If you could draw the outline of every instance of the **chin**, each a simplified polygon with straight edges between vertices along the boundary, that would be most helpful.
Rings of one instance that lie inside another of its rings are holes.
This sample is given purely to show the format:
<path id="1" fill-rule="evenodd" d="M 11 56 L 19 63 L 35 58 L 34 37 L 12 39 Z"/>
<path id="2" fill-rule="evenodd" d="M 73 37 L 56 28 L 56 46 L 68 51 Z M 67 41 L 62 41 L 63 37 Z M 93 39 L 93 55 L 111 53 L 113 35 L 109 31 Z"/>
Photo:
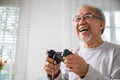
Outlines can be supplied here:
<path id="1" fill-rule="evenodd" d="M 92 34 L 88 35 L 90 36 L 85 37 L 79 36 L 79 39 L 84 42 L 87 42 L 91 40 L 92 38 Z"/>

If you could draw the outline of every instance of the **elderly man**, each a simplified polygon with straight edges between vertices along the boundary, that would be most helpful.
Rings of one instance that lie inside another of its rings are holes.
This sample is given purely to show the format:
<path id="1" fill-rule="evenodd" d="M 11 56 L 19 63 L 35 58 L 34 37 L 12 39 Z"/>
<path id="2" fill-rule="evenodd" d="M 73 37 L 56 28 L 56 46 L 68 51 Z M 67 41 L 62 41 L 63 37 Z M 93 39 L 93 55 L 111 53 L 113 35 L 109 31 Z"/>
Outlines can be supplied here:
<path id="1" fill-rule="evenodd" d="M 77 13 L 77 14 L 73 20 L 75 22 L 75 26 L 76 30 L 79 40 L 83 41 L 83 45 L 82 43 L 78 48 L 76 52 L 73 52 L 73 55 L 69 55 L 65 57 L 63 57 L 64 63 L 67 68 L 67 69 L 64 75 L 60 69 L 60 64 L 57 64 L 55 61 L 53 64 L 53 59 L 52 59 L 48 57 L 47 56 L 45 66 L 44 68 L 48 75 L 48 79 L 52 80 L 54 76 L 54 80 L 120 80 L 120 46 L 103 40 L 101 37 L 101 35 L 104 31 L 105 27 L 105 17 L 102 11 L 98 8 L 91 6 L 83 6 Z M 54 73 L 53 75 L 53 67 L 55 68 Z M 55 64 L 55 66 L 52 65 Z"/>

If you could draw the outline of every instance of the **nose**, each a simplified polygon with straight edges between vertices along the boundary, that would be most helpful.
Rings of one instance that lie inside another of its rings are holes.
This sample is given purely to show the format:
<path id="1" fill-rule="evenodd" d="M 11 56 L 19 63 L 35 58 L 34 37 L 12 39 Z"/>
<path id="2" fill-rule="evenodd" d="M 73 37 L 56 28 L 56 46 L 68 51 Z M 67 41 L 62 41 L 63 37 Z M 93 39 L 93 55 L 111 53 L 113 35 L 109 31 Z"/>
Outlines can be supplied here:
<path id="1" fill-rule="evenodd" d="M 85 18 L 82 17 L 78 22 L 79 25 L 83 25 L 87 23 L 86 22 Z"/>

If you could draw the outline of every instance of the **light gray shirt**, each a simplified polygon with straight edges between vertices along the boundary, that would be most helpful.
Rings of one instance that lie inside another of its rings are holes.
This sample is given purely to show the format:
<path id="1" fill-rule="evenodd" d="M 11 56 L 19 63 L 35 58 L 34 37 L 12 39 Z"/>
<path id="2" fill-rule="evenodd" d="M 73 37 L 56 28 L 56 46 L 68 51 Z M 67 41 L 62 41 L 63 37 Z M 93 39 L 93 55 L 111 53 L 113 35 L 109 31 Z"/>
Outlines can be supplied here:
<path id="1" fill-rule="evenodd" d="M 87 73 L 85 77 L 84 78 L 80 78 L 79 76 L 72 72 L 68 72 L 67 70 L 63 72 L 61 70 L 61 72 L 57 78 L 54 80 L 120 80 L 120 45 L 113 44 L 108 42 L 105 42 L 99 46 L 95 48 L 85 48 L 82 46 L 81 45 L 78 53 L 81 57 L 83 57 L 85 61 L 89 64 L 89 68 Z"/>

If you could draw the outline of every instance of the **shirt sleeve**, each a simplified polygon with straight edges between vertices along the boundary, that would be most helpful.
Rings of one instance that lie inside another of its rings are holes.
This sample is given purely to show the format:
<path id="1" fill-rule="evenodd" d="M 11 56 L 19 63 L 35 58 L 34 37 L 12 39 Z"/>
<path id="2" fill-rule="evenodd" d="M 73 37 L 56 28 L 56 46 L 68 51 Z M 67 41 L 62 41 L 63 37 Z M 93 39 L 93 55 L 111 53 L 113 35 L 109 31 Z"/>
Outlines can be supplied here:
<path id="1" fill-rule="evenodd" d="M 69 80 L 68 75 L 68 73 L 62 74 L 61 69 L 58 75 L 54 80 Z M 48 80 L 52 80 L 53 79 L 49 76 L 48 75 Z"/>
<path id="2" fill-rule="evenodd" d="M 88 72 L 84 78 L 80 80 L 120 80 L 120 69 L 116 70 L 113 74 L 115 76 L 111 78 L 111 79 L 103 75 L 92 67 L 93 66 L 89 65 L 89 69 Z"/>
<path id="3" fill-rule="evenodd" d="M 62 80 L 62 77 L 61 70 L 59 74 L 54 80 Z"/>
<path id="4" fill-rule="evenodd" d="M 84 78 L 80 80 L 120 80 L 120 46 L 116 47 L 118 48 L 115 48 L 114 52 L 114 56 L 112 65 L 111 70 L 109 77 L 106 77 L 106 76 L 102 74 L 91 66 L 92 65 L 89 65 L 89 69 L 88 72 Z"/>

